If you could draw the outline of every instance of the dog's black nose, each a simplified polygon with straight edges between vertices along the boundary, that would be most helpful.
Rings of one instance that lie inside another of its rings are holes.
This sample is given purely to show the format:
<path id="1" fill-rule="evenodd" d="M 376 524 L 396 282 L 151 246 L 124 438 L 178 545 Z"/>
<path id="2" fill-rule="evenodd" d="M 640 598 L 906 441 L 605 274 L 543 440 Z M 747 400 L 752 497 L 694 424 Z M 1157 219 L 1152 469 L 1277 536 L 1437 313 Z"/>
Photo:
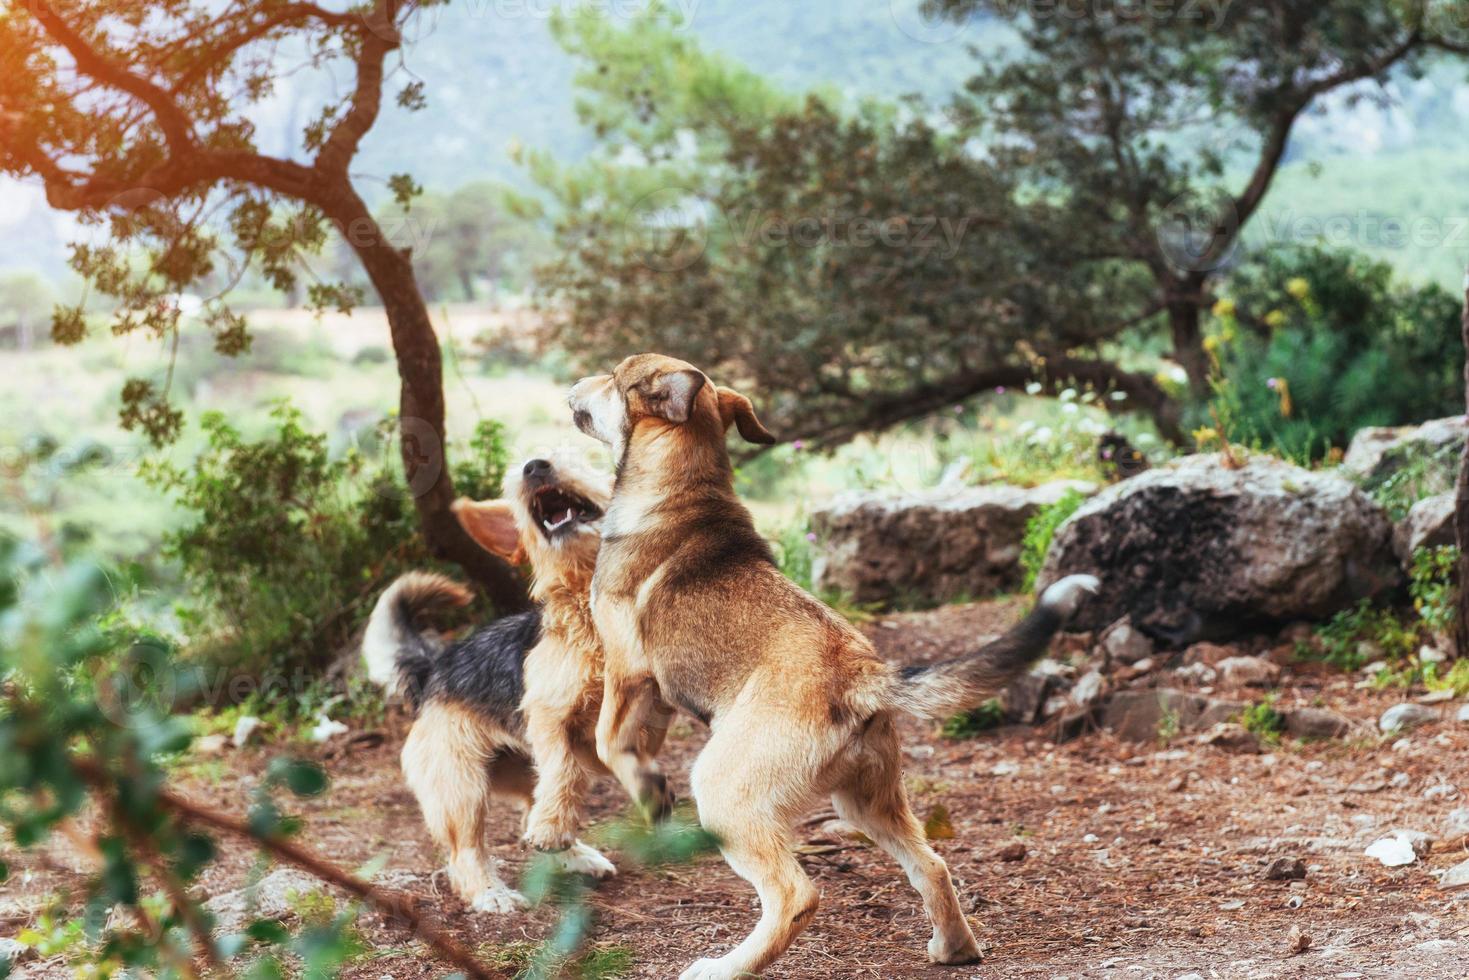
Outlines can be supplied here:
<path id="1" fill-rule="evenodd" d="M 542 459 L 532 459 L 526 463 L 523 469 L 523 475 L 528 477 L 533 476 L 545 476 L 551 471 L 552 465 L 548 460 Z"/>

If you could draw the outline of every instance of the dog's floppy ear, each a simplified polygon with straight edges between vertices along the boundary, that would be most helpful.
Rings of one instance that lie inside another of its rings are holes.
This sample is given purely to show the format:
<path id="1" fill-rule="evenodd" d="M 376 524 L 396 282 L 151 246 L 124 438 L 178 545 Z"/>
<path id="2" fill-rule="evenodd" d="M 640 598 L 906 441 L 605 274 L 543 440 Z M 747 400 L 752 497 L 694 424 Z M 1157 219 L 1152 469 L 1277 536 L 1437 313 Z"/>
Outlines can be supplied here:
<path id="1" fill-rule="evenodd" d="M 511 505 L 503 500 L 477 501 L 466 498 L 459 498 L 450 506 L 460 524 L 473 540 L 488 551 L 505 559 L 512 565 L 517 565 L 524 561 L 526 556 L 520 542 L 520 537 Z"/>
<path id="2" fill-rule="evenodd" d="M 722 421 L 726 429 L 733 423 L 746 441 L 754 444 L 771 445 L 777 442 L 776 437 L 766 429 L 756 416 L 751 401 L 741 394 L 729 388 L 719 387 L 717 391 Z"/>
<path id="3" fill-rule="evenodd" d="M 642 391 L 643 400 L 648 413 L 674 423 L 682 424 L 688 421 L 696 398 L 707 380 L 701 372 L 693 369 L 684 369 L 665 373 L 649 380 Z"/>

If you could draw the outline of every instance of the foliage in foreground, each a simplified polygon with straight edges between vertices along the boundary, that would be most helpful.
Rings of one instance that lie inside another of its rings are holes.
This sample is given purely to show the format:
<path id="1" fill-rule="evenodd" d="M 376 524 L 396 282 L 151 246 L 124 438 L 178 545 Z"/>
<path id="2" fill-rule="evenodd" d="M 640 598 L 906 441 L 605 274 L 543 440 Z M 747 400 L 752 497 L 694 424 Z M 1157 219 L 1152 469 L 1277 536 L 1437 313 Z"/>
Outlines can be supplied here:
<path id="1" fill-rule="evenodd" d="M 179 611 L 194 660 L 255 675 L 274 670 L 313 670 L 351 643 L 381 590 L 401 571 L 434 566 L 419 532 L 410 495 L 392 462 L 375 464 L 355 450 L 332 457 L 325 435 L 307 430 L 298 411 L 283 402 L 273 412 L 274 430 L 258 440 L 245 439 L 221 413 L 207 413 L 201 421 L 208 445 L 188 469 L 159 463 L 148 470 L 149 479 L 195 516 L 191 523 L 166 538 L 165 551 L 180 564 L 190 595 Z M 508 456 L 500 425 L 482 421 L 456 468 L 453 480 L 464 493 L 480 498 L 498 496 Z"/>
<path id="2" fill-rule="evenodd" d="M 1315 461 L 1345 447 L 1355 431 L 1363 427 L 1407 424 L 1457 413 L 1463 406 L 1462 360 L 1445 354 L 1461 347 L 1460 301 L 1438 286 L 1412 287 L 1393 282 L 1390 267 L 1350 252 L 1317 247 L 1268 250 L 1234 272 L 1226 283 L 1227 297 L 1216 304 L 1209 344 L 1220 370 L 1212 406 L 1235 440 L 1302 462 Z"/>
<path id="3" fill-rule="evenodd" d="M 294 959 L 303 977 L 328 976 L 344 958 L 347 917 L 294 936 L 270 920 L 253 921 L 239 934 L 215 937 L 207 914 L 187 890 L 216 854 L 212 814 L 196 812 L 166 791 L 160 760 L 183 751 L 191 741 L 187 723 L 160 710 L 159 690 L 184 678 L 173 674 L 167 649 L 143 644 L 129 651 L 117 672 L 108 668 L 120 639 L 100 625 L 113 593 L 102 569 L 84 562 L 59 564 L 37 549 L 10 540 L 0 543 L 0 666 L 7 688 L 0 710 L 0 820 L 18 848 L 36 847 L 93 803 L 97 813 L 98 870 L 86 883 L 80 923 L 53 921 L 36 945 L 80 959 L 99 977 L 127 970 L 165 977 L 197 977 L 199 962 L 218 968 L 237 962 L 259 977 L 284 976 L 283 956 Z M 277 807 L 273 791 L 282 787 L 304 796 L 323 792 L 326 777 L 312 765 L 279 758 L 267 769 L 246 819 L 237 826 L 263 844 L 285 843 L 298 825 Z M 0 977 L 12 966 L 2 961 Z"/>

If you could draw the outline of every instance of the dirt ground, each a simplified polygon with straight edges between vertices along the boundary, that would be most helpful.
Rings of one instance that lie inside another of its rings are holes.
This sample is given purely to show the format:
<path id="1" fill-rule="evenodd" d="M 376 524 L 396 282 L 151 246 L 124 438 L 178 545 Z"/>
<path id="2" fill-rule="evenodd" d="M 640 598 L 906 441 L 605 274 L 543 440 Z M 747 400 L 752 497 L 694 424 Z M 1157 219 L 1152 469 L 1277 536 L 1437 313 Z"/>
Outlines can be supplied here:
<path id="1" fill-rule="evenodd" d="M 931 968 L 923 955 L 929 932 L 916 896 L 886 855 L 823 826 L 833 815 L 816 807 L 798 832 L 803 864 L 821 889 L 822 905 L 813 924 L 768 977 L 1124 978 L 1393 977 L 1455 980 L 1469 976 L 1469 890 L 1442 892 L 1431 874 L 1469 858 L 1469 841 L 1443 839 L 1446 814 L 1469 804 L 1469 725 L 1445 721 L 1397 739 L 1365 734 L 1353 739 L 1278 746 L 1262 754 L 1243 754 L 1178 737 L 1169 744 L 1124 742 L 1103 731 L 1055 745 L 1047 728 L 1006 728 L 968 741 L 947 741 L 927 723 L 904 722 L 909 784 L 920 818 L 946 807 L 955 835 L 934 845 L 946 859 L 987 956 L 980 967 Z M 387 724 L 384 744 L 324 761 L 334 781 L 326 796 L 302 805 L 307 843 L 349 869 L 384 854 L 392 884 L 421 892 L 444 925 L 481 952 L 545 938 L 556 916 L 548 909 L 502 917 L 468 912 L 449 894 L 435 853 L 396 767 L 405 721 Z M 715 856 L 658 873 L 632 869 L 596 889 L 594 944 L 629 949 L 634 977 L 672 977 L 696 957 L 726 952 L 755 923 L 755 894 Z M 1002 601 L 885 618 L 866 627 L 888 659 L 906 664 L 958 653 L 976 637 L 998 633 L 1019 614 L 1016 604 Z M 14 935 L 49 894 L 67 882 L 73 855 L 18 855 L 0 907 L 0 935 Z M 435 978 L 451 972 L 369 911 L 361 923 L 376 952 L 348 970 L 351 978 Z M 1283 701 L 1318 701 L 1368 723 L 1404 693 L 1359 691 L 1344 679 L 1315 667 L 1285 677 Z M 193 797 L 238 810 L 273 750 L 268 747 L 227 756 L 223 766 L 186 771 L 180 788 Z M 1439 837 L 1427 859 L 1389 869 L 1362 854 L 1374 839 L 1399 826 Z M 663 762 L 680 789 L 704 735 L 697 725 L 680 723 L 669 739 Z M 522 867 L 518 812 L 500 811 L 489 829 L 508 877 Z M 201 889 L 213 895 L 241 884 L 255 858 L 237 847 L 209 872 Z M 1265 869 L 1278 858 L 1299 858 L 1309 867 L 1304 881 L 1268 881 Z M 609 819 L 625 806 L 620 793 L 604 782 L 595 790 L 592 818 Z M 1309 950 L 1292 954 L 1292 927 L 1309 936 Z M 22 975 L 55 975 L 51 965 L 32 962 Z"/>

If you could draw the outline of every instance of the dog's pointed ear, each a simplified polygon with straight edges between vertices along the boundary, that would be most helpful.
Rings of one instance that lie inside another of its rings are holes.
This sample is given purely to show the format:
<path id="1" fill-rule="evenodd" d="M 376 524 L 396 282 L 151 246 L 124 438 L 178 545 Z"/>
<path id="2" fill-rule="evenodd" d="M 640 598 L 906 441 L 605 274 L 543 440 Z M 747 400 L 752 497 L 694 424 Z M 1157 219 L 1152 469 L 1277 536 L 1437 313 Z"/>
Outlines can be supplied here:
<path id="1" fill-rule="evenodd" d="M 756 415 L 751 402 L 747 397 L 729 388 L 721 387 L 717 389 L 722 421 L 726 430 L 731 424 L 735 424 L 740 434 L 747 442 L 764 445 L 771 445 L 777 442 L 776 437 L 765 428 Z"/>
<path id="2" fill-rule="evenodd" d="M 688 422 L 696 399 L 707 380 L 701 372 L 692 368 L 665 373 L 649 381 L 642 396 L 648 413 L 677 424 Z"/>
<path id="3" fill-rule="evenodd" d="M 504 559 L 512 565 L 518 565 L 524 561 L 526 556 L 521 544 L 513 510 L 509 503 L 501 500 L 477 501 L 466 498 L 458 498 L 450 507 L 460 524 L 473 540 L 488 551 Z"/>

